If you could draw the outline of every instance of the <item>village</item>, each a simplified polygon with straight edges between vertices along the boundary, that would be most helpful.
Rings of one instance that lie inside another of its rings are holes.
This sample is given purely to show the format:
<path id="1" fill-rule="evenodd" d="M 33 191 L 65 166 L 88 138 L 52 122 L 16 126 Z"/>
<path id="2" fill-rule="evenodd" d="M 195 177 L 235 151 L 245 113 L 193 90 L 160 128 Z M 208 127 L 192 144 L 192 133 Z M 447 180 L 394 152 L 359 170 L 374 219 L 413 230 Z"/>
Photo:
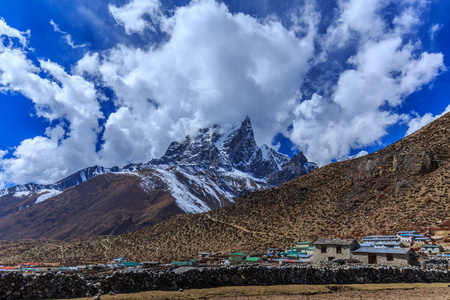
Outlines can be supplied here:
<path id="1" fill-rule="evenodd" d="M 319 238 L 315 241 L 300 241 L 283 249 L 272 247 L 267 249 L 228 253 L 222 251 L 216 252 L 200 252 L 197 257 L 188 260 L 176 261 L 166 264 L 155 261 L 146 261 L 138 262 L 130 261 L 125 257 L 119 257 L 103 264 L 92 264 L 72 266 L 49 266 L 35 262 L 21 263 L 15 266 L 0 266 L 0 272 L 22 272 L 26 274 L 32 274 L 46 272 L 69 272 L 76 273 L 81 272 L 96 273 L 120 270 L 141 269 L 162 269 L 167 268 L 171 269 L 186 266 L 209 266 L 245 264 L 275 264 L 282 265 L 286 264 L 317 265 L 333 263 L 341 264 L 357 264 L 399 266 L 420 266 L 422 261 L 432 258 L 441 259 L 448 267 L 450 258 L 450 249 L 443 247 L 450 242 L 450 237 L 423 235 L 416 231 L 400 231 L 393 235 L 363 236 L 361 243 L 354 239 Z"/>

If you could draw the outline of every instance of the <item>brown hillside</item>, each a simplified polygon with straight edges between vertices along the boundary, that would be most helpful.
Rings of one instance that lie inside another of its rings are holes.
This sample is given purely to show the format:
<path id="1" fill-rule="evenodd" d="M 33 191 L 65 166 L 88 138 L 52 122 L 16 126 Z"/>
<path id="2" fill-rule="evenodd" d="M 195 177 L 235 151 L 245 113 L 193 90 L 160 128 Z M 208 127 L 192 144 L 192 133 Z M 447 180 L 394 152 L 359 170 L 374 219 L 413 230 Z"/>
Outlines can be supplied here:
<path id="1" fill-rule="evenodd" d="M 59 261 L 86 261 L 107 260 L 120 255 L 136 259 L 170 260 L 192 257 L 199 251 L 226 251 L 260 249 L 271 246 L 283 247 L 299 240 L 320 237 L 359 237 L 370 234 L 382 234 L 411 229 L 423 231 L 439 227 L 448 229 L 450 222 L 449 210 L 450 164 L 450 114 L 447 114 L 419 131 L 380 151 L 360 158 L 328 165 L 277 188 L 253 193 L 241 198 L 234 206 L 196 215 L 179 215 L 137 232 L 112 237 L 70 242 L 49 242 L 43 246 L 21 244 L 22 249 L 15 254 L 9 253 L 9 258 L 4 258 L 8 243 L 0 244 L 0 262 L 5 263 L 20 260 Z"/>
<path id="2" fill-rule="evenodd" d="M 63 193 L 36 205 L 32 205 L 37 196 L 22 200 L 9 195 L 10 201 L 3 201 L 0 221 L 0 239 L 37 239 L 41 238 L 62 239 L 71 239 L 93 235 L 100 235 L 117 234 L 140 229 L 158 222 L 168 217 L 182 212 L 175 204 L 174 198 L 160 190 L 152 192 L 146 192 L 139 187 L 139 177 L 128 175 L 104 174 L 95 177 L 75 187 L 68 189 Z M 23 206 L 30 205 L 27 209 L 17 210 L 17 201 L 24 201 Z"/>

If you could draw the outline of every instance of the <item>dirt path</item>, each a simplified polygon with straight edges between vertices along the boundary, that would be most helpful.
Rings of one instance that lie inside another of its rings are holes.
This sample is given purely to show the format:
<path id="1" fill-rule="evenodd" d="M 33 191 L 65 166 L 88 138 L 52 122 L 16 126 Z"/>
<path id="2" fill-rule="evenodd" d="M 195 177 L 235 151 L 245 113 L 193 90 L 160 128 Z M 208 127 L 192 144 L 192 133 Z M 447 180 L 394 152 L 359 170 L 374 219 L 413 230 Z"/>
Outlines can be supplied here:
<path id="1" fill-rule="evenodd" d="M 137 300 L 150 299 L 158 300 L 169 299 L 200 299 L 223 300 L 286 300 L 295 299 L 316 300 L 335 299 L 339 300 L 348 299 L 362 300 L 383 299 L 391 300 L 395 299 L 420 300 L 428 299 L 439 300 L 450 300 L 450 288 L 448 283 L 436 283 L 428 284 L 419 283 L 415 284 L 364 284 L 342 285 L 297 285 L 269 286 L 223 287 L 207 289 L 196 289 L 181 291 L 154 291 L 131 294 L 103 295 L 100 299 L 107 300 L 116 300 L 133 299 Z"/>
<path id="2" fill-rule="evenodd" d="M 265 235 L 271 235 L 271 233 L 270 232 L 266 232 L 252 231 L 238 225 L 228 223 L 224 222 L 212 217 L 208 214 L 206 214 L 206 218 L 207 217 L 214 222 L 216 222 L 224 224 L 228 226 L 231 226 L 236 228 L 245 232 L 256 234 Z"/>
<path id="3" fill-rule="evenodd" d="M 239 300 L 289 300 L 293 299 L 308 300 L 331 300 L 329 299 L 338 300 L 376 300 L 395 300 L 401 299 L 414 300 L 422 300 L 426 299 L 441 300 L 450 300 L 450 287 L 446 288 L 423 288 L 412 290 L 386 290 L 364 291 L 344 291 L 334 292 L 330 294 L 304 295 L 283 295 L 265 296 L 243 297 L 217 298 L 208 298 L 212 300 L 224 300 L 228 299 Z"/>

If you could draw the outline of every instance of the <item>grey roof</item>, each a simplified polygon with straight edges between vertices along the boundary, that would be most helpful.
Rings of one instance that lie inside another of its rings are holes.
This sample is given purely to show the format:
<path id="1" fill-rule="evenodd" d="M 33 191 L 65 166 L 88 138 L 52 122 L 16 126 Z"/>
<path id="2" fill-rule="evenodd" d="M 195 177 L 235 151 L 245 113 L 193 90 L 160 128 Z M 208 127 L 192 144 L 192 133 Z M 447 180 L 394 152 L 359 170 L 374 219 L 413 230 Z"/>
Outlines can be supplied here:
<path id="1" fill-rule="evenodd" d="M 352 253 L 371 253 L 390 254 L 406 254 L 413 249 L 409 248 L 394 248 L 374 247 L 361 247 L 357 249 L 352 251 Z"/>
<path id="2" fill-rule="evenodd" d="M 320 238 L 315 242 L 312 244 L 317 245 L 332 245 L 345 246 L 349 246 L 353 244 L 353 243 L 357 241 L 353 239 L 348 240 L 338 239 L 332 239 Z"/>

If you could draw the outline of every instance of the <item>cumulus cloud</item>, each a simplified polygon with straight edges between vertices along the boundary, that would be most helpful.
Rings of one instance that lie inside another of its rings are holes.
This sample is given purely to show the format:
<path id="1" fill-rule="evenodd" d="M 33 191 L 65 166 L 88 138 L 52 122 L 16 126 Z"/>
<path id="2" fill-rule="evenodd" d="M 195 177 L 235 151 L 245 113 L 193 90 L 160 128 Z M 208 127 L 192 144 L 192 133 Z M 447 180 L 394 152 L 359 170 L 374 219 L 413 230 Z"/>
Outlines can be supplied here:
<path id="1" fill-rule="evenodd" d="M 148 153 L 157 156 L 163 154 L 170 141 L 181 138 L 188 133 L 193 133 L 199 128 L 218 123 L 238 124 L 246 114 L 250 115 L 256 127 L 259 142 L 270 143 L 273 135 L 289 125 L 289 115 L 298 96 L 298 85 L 302 80 L 314 52 L 313 23 L 309 25 L 310 31 L 302 38 L 298 38 L 294 31 L 286 29 L 277 21 L 259 21 L 248 15 L 230 13 L 225 5 L 212 1 L 194 1 L 189 6 L 178 8 L 173 15 L 161 21 L 170 39 L 159 48 L 146 50 L 120 46 L 103 55 L 99 69 L 105 84 L 113 88 L 117 96 L 117 106 L 127 107 L 111 115 L 105 127 L 105 142 L 101 157 L 120 157 L 124 160 L 130 160 L 134 157 L 142 157 L 141 153 Z M 119 139 L 113 137 L 120 134 L 123 138 Z"/>
<path id="2" fill-rule="evenodd" d="M 68 75 L 59 64 L 44 60 L 39 60 L 39 67 L 27 58 L 26 49 L 18 48 L 13 45 L 1 44 L 0 49 L 0 91 L 4 93 L 13 92 L 21 93 L 34 103 L 37 115 L 45 118 L 50 122 L 64 119 L 66 126 L 59 125 L 47 128 L 46 135 L 24 140 L 14 149 L 12 158 L 0 160 L 0 167 L 3 171 L 0 175 L 0 182 L 4 184 L 8 182 L 51 181 L 59 179 L 70 171 L 74 171 L 82 165 L 88 165 L 96 162 L 95 144 L 99 130 L 98 119 L 103 117 L 96 96 L 96 91 L 93 84 L 76 75 Z M 3 35 L 10 34 L 14 37 L 18 37 L 15 30 L 3 31 Z M 48 78 L 42 78 L 39 73 L 46 73 Z M 21 43 L 26 45 L 26 40 Z"/>
<path id="3" fill-rule="evenodd" d="M 397 114 L 388 109 L 398 107 L 407 96 L 431 81 L 445 69 L 442 54 L 420 53 L 420 43 L 415 43 L 407 39 L 404 35 L 410 34 L 414 24 L 418 23 L 416 9 L 424 5 L 423 1 L 416 2 L 410 1 L 411 6 L 406 6 L 393 21 L 391 26 L 387 26 L 380 12 L 390 2 L 370 0 L 362 6 L 361 1 L 341 2 L 341 16 L 334 26 L 330 27 L 325 42 L 326 57 L 333 53 L 329 45 L 336 43 L 340 48 L 349 40 L 354 40 L 355 53 L 346 62 L 351 67 L 341 72 L 330 97 L 326 99 L 316 95 L 298 105 L 295 111 L 296 117 L 293 122 L 293 128 L 289 136 L 293 142 L 303 149 L 307 156 L 321 165 L 328 163 L 331 158 L 341 157 L 348 154 L 352 148 L 357 149 L 376 143 L 387 134 L 387 128 L 397 122 L 407 120 L 409 116 Z M 342 41 L 337 41 L 337 37 L 342 37 Z"/>
<path id="4" fill-rule="evenodd" d="M 447 113 L 450 112 L 450 105 L 446 107 L 446 109 L 441 114 L 434 116 L 430 113 L 427 113 L 422 116 L 421 116 L 416 113 L 414 118 L 410 119 L 408 123 L 408 129 L 405 136 L 409 135 L 422 128 L 422 127 L 435 120 Z"/>
<path id="5" fill-rule="evenodd" d="M 411 119 L 408 115 L 395 112 L 409 95 L 433 81 L 445 68 L 442 54 L 424 52 L 417 34 L 422 9 L 426 9 L 427 1 L 353 0 L 339 0 L 331 20 L 323 23 L 321 7 L 311 0 L 291 11 L 290 20 L 282 20 L 275 16 L 261 19 L 241 13 L 231 13 L 225 4 L 212 0 L 193 0 L 188 4 L 166 12 L 158 0 L 131 0 L 122 6 L 109 5 L 110 16 L 130 35 L 138 34 L 141 39 L 148 39 L 146 46 L 140 47 L 133 44 L 119 44 L 108 51 L 87 53 L 68 72 L 56 63 L 40 58 L 37 65 L 27 58 L 27 34 L 7 26 L 5 21 L 0 19 L 0 34 L 5 38 L 19 41 L 21 48 L 5 42 L 0 45 L 0 91 L 21 93 L 34 102 L 37 114 L 50 122 L 45 135 L 23 141 L 13 152 L 10 158 L 1 160 L 1 181 L 21 183 L 28 181 L 51 182 L 89 165 L 99 164 L 107 167 L 135 162 L 145 162 L 163 154 L 170 142 L 196 132 L 200 128 L 218 124 L 229 126 L 237 124 L 247 115 L 251 117 L 258 143 L 270 144 L 275 134 L 283 133 L 310 159 L 322 165 L 349 154 L 352 149 L 359 149 L 381 141 L 390 126 Z M 114 110 L 105 116 L 101 113 L 102 93 L 96 88 L 109 88 L 113 93 Z M 433 116 L 424 115 L 409 121 L 410 128 L 421 126 Z M 153 40 L 149 37 L 162 34 L 165 38 Z M 65 34 L 54 24 L 58 32 Z"/>
<path id="6" fill-rule="evenodd" d="M 127 34 L 138 33 L 143 33 L 145 29 L 156 30 L 154 24 L 157 24 L 161 14 L 160 7 L 161 9 L 161 3 L 157 0 L 132 0 L 122 7 L 118 7 L 113 5 L 109 5 L 109 10 L 112 15 L 116 21 L 118 23 L 124 27 Z"/>
<path id="7" fill-rule="evenodd" d="M 64 39 L 68 45 L 75 49 L 77 48 L 81 48 L 85 47 L 89 45 L 88 43 L 77 45 L 75 44 L 71 35 L 66 32 L 62 31 L 56 23 L 52 20 L 50 20 L 50 24 L 51 24 L 55 32 L 62 34 Z"/>

